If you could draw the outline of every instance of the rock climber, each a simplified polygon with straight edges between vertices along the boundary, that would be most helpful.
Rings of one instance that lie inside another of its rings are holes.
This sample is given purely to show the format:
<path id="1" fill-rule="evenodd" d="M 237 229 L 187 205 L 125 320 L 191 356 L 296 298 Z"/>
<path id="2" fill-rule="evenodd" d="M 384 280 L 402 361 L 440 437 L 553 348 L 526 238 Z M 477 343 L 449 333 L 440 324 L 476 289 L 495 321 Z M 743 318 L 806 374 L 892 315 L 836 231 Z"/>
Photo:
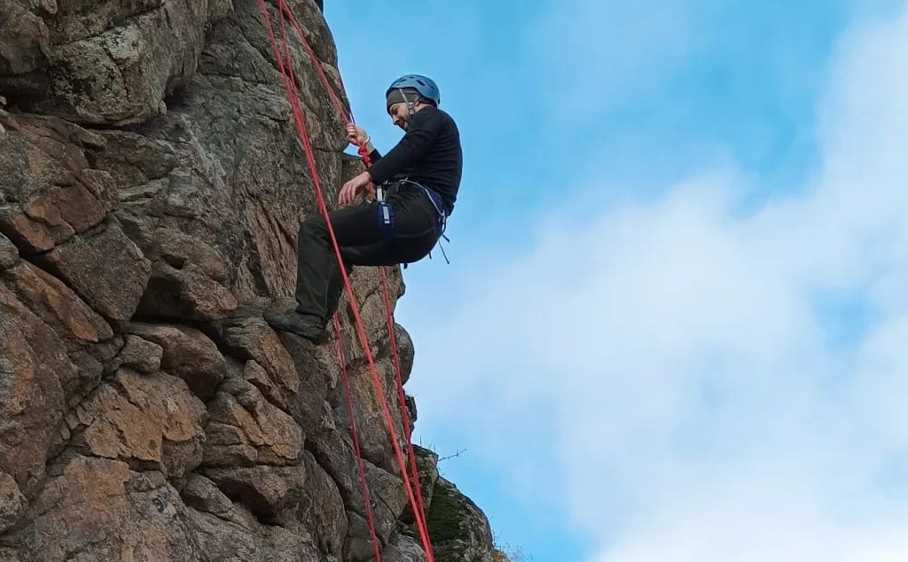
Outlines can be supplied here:
<path id="1" fill-rule="evenodd" d="M 375 149 L 366 131 L 352 124 L 347 127 L 348 141 L 368 149 L 373 166 L 343 184 L 338 196 L 339 208 L 328 213 L 348 272 L 355 266 L 381 266 L 415 262 L 426 256 L 437 242 L 453 209 L 462 175 L 462 153 L 458 129 L 452 117 L 440 109 L 440 92 L 434 81 L 422 75 L 405 75 L 392 83 L 386 92 L 386 109 L 393 123 L 406 133 L 398 144 L 384 156 Z M 265 319 L 276 329 L 293 333 L 315 342 L 323 339 L 327 323 L 336 310 L 343 283 L 326 224 L 320 215 L 303 220 L 299 228 L 296 309 L 265 313 Z M 372 191 L 377 195 L 370 200 L 357 200 L 359 195 Z"/>

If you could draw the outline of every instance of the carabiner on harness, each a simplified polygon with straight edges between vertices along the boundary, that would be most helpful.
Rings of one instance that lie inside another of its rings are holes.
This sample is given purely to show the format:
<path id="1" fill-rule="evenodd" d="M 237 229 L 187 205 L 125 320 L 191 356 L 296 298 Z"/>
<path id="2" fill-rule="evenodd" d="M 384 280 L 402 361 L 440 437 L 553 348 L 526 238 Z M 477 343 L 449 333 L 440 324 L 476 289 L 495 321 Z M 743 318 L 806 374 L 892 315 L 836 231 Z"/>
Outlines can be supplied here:
<path id="1" fill-rule="evenodd" d="M 392 240 L 394 235 L 394 214 L 393 207 L 386 201 L 383 187 L 379 185 L 376 188 L 377 214 L 378 226 L 384 237 L 388 241 Z"/>

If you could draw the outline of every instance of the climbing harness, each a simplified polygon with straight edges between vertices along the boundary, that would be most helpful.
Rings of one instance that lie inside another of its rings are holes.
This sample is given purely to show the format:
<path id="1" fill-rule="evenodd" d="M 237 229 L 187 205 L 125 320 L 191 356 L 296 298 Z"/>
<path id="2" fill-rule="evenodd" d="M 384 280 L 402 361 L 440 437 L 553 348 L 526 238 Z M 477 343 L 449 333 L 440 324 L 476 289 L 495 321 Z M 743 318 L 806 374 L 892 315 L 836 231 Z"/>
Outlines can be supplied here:
<path id="1" fill-rule="evenodd" d="M 445 204 L 441 195 L 419 183 L 408 178 L 389 180 L 382 184 L 375 187 L 375 197 L 378 204 L 378 209 L 379 223 L 383 229 L 393 227 L 394 212 L 387 200 L 386 193 L 390 193 L 396 185 L 398 189 L 402 185 L 411 185 L 423 192 L 431 204 L 435 212 L 435 219 L 436 227 L 440 235 L 444 235 L 448 213 L 444 210 Z M 384 208 L 389 206 L 389 210 Z"/>
<path id="2" fill-rule="evenodd" d="M 440 194 L 415 181 L 411 180 L 408 178 L 404 178 L 396 181 L 401 184 L 407 184 L 412 185 L 424 192 L 431 203 L 437 215 L 437 219 L 443 231 L 446 226 L 447 217 L 449 213 L 445 209 L 445 204 Z"/>
<path id="3" fill-rule="evenodd" d="M 329 237 L 337 260 L 353 321 L 355 332 L 368 366 L 369 375 L 413 514 L 420 540 L 428 562 L 436 562 L 428 531 L 420 481 L 411 439 L 410 417 L 407 411 L 389 289 L 385 269 L 380 267 L 380 275 L 399 403 L 401 421 L 408 448 L 409 464 L 405 461 L 389 406 L 366 332 L 357 299 L 347 272 L 329 214 L 316 164 L 314 151 L 302 107 L 288 39 L 287 23 L 291 26 L 308 55 L 312 65 L 329 95 L 330 101 L 344 122 L 350 124 L 354 123 L 352 116 L 346 109 L 333 89 L 316 54 L 306 39 L 302 28 L 285 0 L 275 0 L 279 21 L 280 44 L 266 0 L 258 0 L 261 17 L 267 33 L 290 107 L 299 143 L 304 153 L 312 180 L 318 209 L 327 226 Z M 381 562 L 381 548 L 377 537 L 364 466 L 355 424 L 343 350 L 341 346 L 342 332 L 338 315 L 334 315 L 335 344 L 347 401 L 355 453 L 357 457 L 368 525 L 376 562 Z M 364 142 L 359 147 L 358 152 L 367 168 L 372 166 Z"/>
<path id="4" fill-rule="evenodd" d="M 450 243 L 450 239 L 446 236 L 445 232 L 447 224 L 447 218 L 450 213 L 445 210 L 446 206 L 443 199 L 439 193 L 419 183 L 406 178 L 397 181 L 402 184 L 411 184 L 422 190 L 433 206 L 436 212 L 439 232 L 438 246 L 441 251 L 446 263 L 450 266 L 450 261 L 447 256 L 442 240 Z M 429 256 L 431 260 L 431 250 Z"/>

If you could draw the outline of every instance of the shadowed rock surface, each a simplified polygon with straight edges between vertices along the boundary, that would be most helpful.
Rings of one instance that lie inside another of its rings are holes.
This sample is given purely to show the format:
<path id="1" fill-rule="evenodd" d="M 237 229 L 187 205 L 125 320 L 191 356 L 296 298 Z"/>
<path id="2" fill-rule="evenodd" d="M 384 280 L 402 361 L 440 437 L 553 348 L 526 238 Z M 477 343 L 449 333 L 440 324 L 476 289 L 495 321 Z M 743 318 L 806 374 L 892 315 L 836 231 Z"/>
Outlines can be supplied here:
<path id="1" fill-rule="evenodd" d="M 274 332 L 261 318 L 262 310 L 291 296 L 295 282 L 295 239 L 299 221 L 315 211 L 313 192 L 255 0 L 119 1 L 0 0 L 0 562 L 177 561 L 352 561 L 372 558 L 334 348 Z M 405 494 L 363 361 L 348 331 L 344 336 L 351 363 L 351 387 L 385 561 L 425 561 L 412 527 Z M 485 516 L 437 474 L 435 455 L 420 453 L 425 497 L 445 499 L 429 505 L 439 560 L 492 560 L 493 550 Z M 346 145 L 343 129 L 303 52 L 296 48 L 300 94 L 312 134 L 323 184 L 333 191 L 360 166 L 341 153 Z M 376 270 L 360 269 L 353 276 L 392 411 L 398 409 Z M 333 41 L 316 2 L 290 0 L 336 90 L 343 96 Z M 413 364 L 413 344 L 402 326 L 397 328 L 407 377 Z M 390 275 L 398 296 L 404 292 L 399 270 Z"/>

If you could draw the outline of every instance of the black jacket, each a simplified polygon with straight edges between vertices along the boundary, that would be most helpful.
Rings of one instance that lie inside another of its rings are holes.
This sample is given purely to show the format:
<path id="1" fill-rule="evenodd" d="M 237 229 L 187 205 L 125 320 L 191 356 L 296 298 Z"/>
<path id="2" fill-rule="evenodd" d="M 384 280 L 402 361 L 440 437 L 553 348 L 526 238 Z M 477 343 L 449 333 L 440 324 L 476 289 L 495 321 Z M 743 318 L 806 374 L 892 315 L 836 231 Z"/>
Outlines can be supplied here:
<path id="1" fill-rule="evenodd" d="M 407 178 L 437 192 L 444 200 L 448 214 L 453 209 L 462 176 L 462 153 L 458 130 L 454 121 L 447 113 L 432 106 L 428 106 L 413 114 L 405 135 L 393 149 L 383 156 L 375 149 L 370 156 L 373 162 L 371 176 L 374 183 L 381 184 L 388 180 Z"/>

